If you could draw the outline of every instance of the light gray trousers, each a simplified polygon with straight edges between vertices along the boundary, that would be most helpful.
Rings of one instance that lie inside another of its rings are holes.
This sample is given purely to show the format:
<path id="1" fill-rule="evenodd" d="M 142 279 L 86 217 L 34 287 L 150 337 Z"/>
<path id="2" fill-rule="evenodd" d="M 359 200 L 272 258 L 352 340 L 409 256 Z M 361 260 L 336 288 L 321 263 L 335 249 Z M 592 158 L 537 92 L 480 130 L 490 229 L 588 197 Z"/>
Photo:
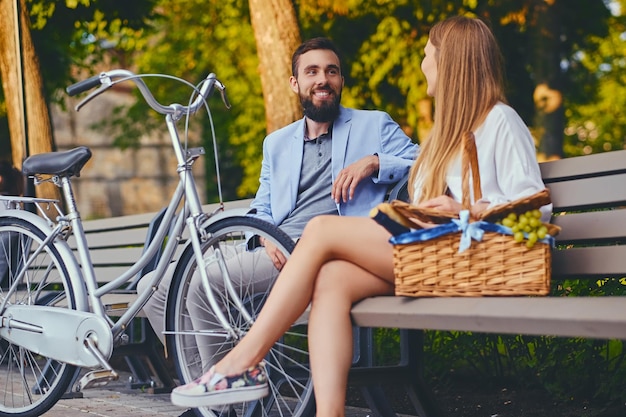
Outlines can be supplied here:
<path id="1" fill-rule="evenodd" d="M 275 268 L 263 247 L 250 251 L 246 250 L 245 245 L 230 248 L 224 255 L 231 280 L 236 289 L 248 287 L 256 293 L 267 291 L 277 276 L 279 271 Z M 195 330 L 205 330 L 222 329 L 210 307 L 198 271 L 192 275 L 186 306 L 190 314 L 191 326 Z M 175 270 L 176 264 L 172 263 L 168 268 L 156 291 L 143 309 L 150 323 L 161 342 L 165 343 L 165 316 L 168 294 Z M 202 362 L 202 369 L 206 370 L 223 356 L 230 348 L 222 338 L 203 335 L 196 337 L 197 350 L 189 348 L 185 353 L 189 364 L 196 360 L 191 356 L 199 354 Z M 210 262 L 207 268 L 210 286 L 223 293 L 224 287 L 222 275 L 216 263 L 210 261 L 213 251 L 205 253 L 205 258 Z M 152 272 L 145 275 L 138 283 L 138 292 L 144 290 L 149 283 Z M 218 303 L 221 298 L 217 297 Z"/>

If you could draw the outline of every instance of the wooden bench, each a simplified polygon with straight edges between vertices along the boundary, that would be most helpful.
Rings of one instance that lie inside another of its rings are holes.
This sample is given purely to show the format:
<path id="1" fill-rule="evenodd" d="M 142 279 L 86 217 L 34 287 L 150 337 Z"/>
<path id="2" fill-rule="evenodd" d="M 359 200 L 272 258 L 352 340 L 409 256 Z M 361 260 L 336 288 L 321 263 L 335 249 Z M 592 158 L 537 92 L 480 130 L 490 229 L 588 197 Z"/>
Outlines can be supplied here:
<path id="1" fill-rule="evenodd" d="M 369 298 L 358 303 L 352 308 L 352 318 L 355 325 L 354 358 L 349 380 L 352 385 L 360 388 L 374 416 L 396 416 L 395 412 L 382 387 L 388 380 L 405 385 L 408 397 L 419 416 L 437 416 L 441 412 L 420 377 L 421 359 L 421 339 L 423 330 L 448 330 L 504 334 L 544 335 L 610 339 L 626 339 L 626 297 L 617 296 L 595 297 L 486 297 L 416 298 L 386 296 Z M 553 251 L 552 280 L 557 283 L 567 279 L 587 279 L 592 286 L 598 279 L 626 277 L 626 213 L 626 150 L 541 163 L 543 180 L 550 189 L 554 207 L 553 222 L 563 228 L 557 239 L 557 248 Z M 99 279 L 112 278 L 136 259 L 141 251 L 153 215 L 139 215 L 84 222 Z M 401 328 L 400 363 L 390 366 L 374 366 L 372 332 L 374 328 Z M 116 348 L 116 354 L 123 354 L 128 358 L 145 353 L 147 347 L 159 345 L 154 337 Z M 115 294 L 106 303 L 112 305 L 125 298 L 123 294 Z M 237 206 L 248 206 L 250 199 L 231 203 Z M 167 375 L 160 375 L 160 379 L 167 379 Z M 214 208 L 209 204 L 207 212 Z"/>
<path id="2" fill-rule="evenodd" d="M 351 371 L 350 383 L 369 387 L 385 381 L 402 381 L 406 383 L 409 396 L 420 416 L 434 416 L 440 413 L 419 377 L 420 358 L 419 331 L 430 329 L 505 334 L 515 334 L 626 340 L 626 296 L 583 297 L 579 296 L 418 298 L 383 296 L 365 299 L 352 308 L 352 318 L 355 325 L 365 328 L 388 328 L 413 329 L 418 331 L 402 330 L 402 358 L 399 366 L 385 367 L 371 367 L 371 357 L 365 361 L 365 365 L 356 364 Z M 552 222 L 563 229 L 558 236 L 552 262 L 552 285 L 568 279 L 588 280 L 590 286 L 597 286 L 597 281 L 607 278 L 618 279 L 626 277 L 626 150 L 564 159 L 540 164 L 543 180 L 550 190 L 554 208 Z M 373 406 L 378 408 L 373 414 L 387 416 L 396 415 L 380 391 L 373 390 Z"/>

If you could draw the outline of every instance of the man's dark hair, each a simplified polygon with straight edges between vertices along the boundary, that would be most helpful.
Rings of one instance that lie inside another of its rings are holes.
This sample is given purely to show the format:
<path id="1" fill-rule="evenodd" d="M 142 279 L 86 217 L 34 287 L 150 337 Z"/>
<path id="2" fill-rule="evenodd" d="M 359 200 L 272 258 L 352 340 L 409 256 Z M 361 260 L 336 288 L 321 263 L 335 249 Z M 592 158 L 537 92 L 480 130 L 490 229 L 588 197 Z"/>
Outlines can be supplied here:
<path id="1" fill-rule="evenodd" d="M 297 68 L 299 61 L 301 55 L 312 50 L 329 50 L 336 54 L 341 64 L 341 55 L 339 51 L 335 45 L 330 39 L 323 37 L 317 37 L 308 40 L 304 42 L 297 48 L 292 57 L 292 74 L 295 78 L 297 75 Z"/>

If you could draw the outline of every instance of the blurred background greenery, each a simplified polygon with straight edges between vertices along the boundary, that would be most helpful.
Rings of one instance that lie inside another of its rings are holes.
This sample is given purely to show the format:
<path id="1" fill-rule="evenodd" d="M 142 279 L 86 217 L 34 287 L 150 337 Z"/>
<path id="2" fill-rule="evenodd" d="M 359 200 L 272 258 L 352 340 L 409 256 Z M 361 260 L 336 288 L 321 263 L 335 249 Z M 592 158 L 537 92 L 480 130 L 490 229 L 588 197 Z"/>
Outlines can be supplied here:
<path id="1" fill-rule="evenodd" d="M 296 17 L 294 27 L 282 27 L 280 36 L 294 33 L 300 40 L 319 35 L 332 37 L 343 53 L 346 84 L 342 103 L 347 106 L 382 109 L 390 113 L 417 143 L 428 132 L 432 114 L 432 103 L 425 93 L 425 82 L 420 67 L 428 31 L 432 24 L 454 14 L 467 14 L 483 18 L 491 24 L 505 54 L 508 100 L 534 132 L 539 160 L 623 149 L 626 135 L 626 119 L 622 113 L 626 99 L 626 60 L 625 17 L 621 12 L 624 0 L 373 0 L 274 0 L 265 2 L 241 0 L 65 0 L 21 0 L 30 17 L 33 42 L 38 59 L 47 103 L 59 101 L 67 85 L 94 72 L 93 66 L 106 60 L 113 67 L 127 67 L 139 72 L 172 74 L 196 83 L 212 71 L 227 85 L 233 108 L 229 112 L 214 105 L 221 161 L 228 199 L 253 196 L 257 186 L 261 155 L 261 142 L 267 130 L 266 118 L 279 110 L 264 102 L 260 73 L 272 73 L 270 68 L 260 66 L 256 51 L 259 40 L 251 24 L 251 7 L 260 8 L 284 4 Z M 153 127 L 154 115 L 143 106 L 124 110 L 112 124 L 118 127 L 114 144 L 123 147 L 136 145 L 138 136 Z M 1 158 L 11 156 L 4 98 L 0 94 L 0 128 Z M 161 83 L 155 86 L 158 98 L 171 100 L 174 87 Z M 213 189 L 211 168 L 207 166 L 207 188 Z M 275 85 L 286 85 L 287 79 L 273 77 Z"/>

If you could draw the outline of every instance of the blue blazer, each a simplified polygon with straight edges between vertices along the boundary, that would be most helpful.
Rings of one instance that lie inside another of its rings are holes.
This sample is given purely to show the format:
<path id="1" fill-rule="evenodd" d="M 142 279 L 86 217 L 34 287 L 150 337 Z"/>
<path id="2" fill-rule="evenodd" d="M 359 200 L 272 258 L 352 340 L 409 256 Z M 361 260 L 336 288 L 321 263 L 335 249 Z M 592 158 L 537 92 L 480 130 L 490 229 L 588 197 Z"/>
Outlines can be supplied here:
<path id="1" fill-rule="evenodd" d="M 403 178 L 407 173 L 420 148 L 410 140 L 395 121 L 386 112 L 370 110 L 358 110 L 341 107 L 338 118 L 334 121 L 332 131 L 332 176 L 333 182 L 341 169 L 368 155 L 378 154 L 380 162 L 379 176 L 362 180 L 355 191 L 355 197 L 351 200 L 337 205 L 339 215 L 367 216 L 371 208 L 384 200 L 389 186 Z M 304 149 L 305 122 L 303 118 L 269 134 L 265 139 L 263 145 L 263 157 L 259 188 L 251 205 L 257 212 L 257 216 L 278 226 L 295 207 Z"/>

